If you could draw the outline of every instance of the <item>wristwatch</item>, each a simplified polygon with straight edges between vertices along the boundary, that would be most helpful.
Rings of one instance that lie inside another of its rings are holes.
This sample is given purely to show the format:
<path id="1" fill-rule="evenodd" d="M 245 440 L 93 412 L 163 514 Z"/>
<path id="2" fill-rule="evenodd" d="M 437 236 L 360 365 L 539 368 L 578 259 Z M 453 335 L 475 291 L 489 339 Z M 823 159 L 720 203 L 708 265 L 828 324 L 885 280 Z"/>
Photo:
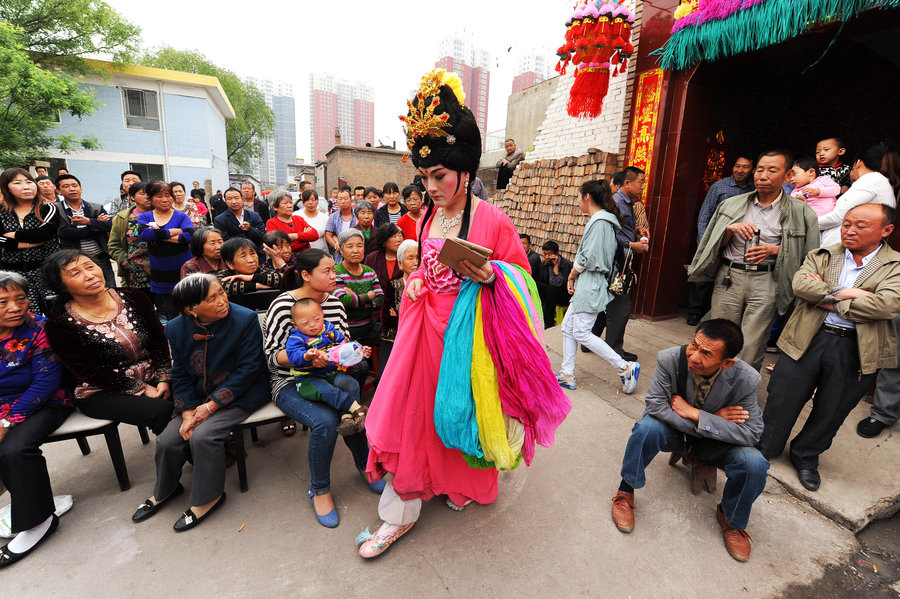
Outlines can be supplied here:
<path id="1" fill-rule="evenodd" d="M 13 424 L 12 422 L 4 418 L 0 420 L 0 426 L 2 426 L 2 428 L 10 428 L 14 425 Z"/>

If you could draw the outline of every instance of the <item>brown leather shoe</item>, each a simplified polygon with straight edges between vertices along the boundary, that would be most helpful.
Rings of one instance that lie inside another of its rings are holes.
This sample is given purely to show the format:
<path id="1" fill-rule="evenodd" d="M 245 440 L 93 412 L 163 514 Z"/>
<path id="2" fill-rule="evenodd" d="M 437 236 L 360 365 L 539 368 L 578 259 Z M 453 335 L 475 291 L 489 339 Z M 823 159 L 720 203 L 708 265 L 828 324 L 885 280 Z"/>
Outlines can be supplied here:
<path id="1" fill-rule="evenodd" d="M 745 530 L 741 530 L 730 527 L 726 521 L 720 504 L 717 508 L 717 518 L 722 529 L 725 545 L 727 550 L 731 557 L 738 561 L 744 562 L 749 559 L 751 552 L 751 537 Z"/>
<path id="2" fill-rule="evenodd" d="M 612 517 L 617 528 L 624 533 L 630 533 L 634 527 L 634 493 L 625 493 L 619 490 L 612 500 L 613 501 L 612 512 Z"/>

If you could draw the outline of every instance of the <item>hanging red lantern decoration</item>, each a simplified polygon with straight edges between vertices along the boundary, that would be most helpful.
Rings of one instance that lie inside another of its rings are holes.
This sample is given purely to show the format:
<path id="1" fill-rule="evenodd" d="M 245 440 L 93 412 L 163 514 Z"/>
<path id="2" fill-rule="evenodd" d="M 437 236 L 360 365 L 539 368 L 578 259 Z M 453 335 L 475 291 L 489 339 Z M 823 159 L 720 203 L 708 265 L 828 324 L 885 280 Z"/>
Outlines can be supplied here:
<path id="1" fill-rule="evenodd" d="M 601 114 L 604 99 L 608 91 L 610 74 L 615 76 L 626 71 L 627 59 L 635 52 L 631 40 L 631 29 L 635 19 L 634 10 L 627 4 L 628 0 L 577 0 L 572 15 L 566 23 L 565 43 L 556 51 L 559 61 L 555 68 L 561 75 L 565 75 L 569 64 L 575 66 L 575 80 L 570 91 L 567 107 L 568 115 L 578 118 L 595 118 Z"/>

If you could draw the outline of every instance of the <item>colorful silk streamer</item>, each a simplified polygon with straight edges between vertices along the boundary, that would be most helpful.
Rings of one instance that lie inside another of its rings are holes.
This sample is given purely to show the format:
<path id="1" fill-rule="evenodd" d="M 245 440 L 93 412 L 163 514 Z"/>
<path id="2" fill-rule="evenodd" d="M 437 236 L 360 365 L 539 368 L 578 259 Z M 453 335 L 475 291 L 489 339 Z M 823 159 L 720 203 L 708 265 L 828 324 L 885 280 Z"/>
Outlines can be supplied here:
<path id="1" fill-rule="evenodd" d="M 520 266 L 492 260 L 497 279 L 492 286 L 483 286 L 466 279 L 457 298 L 444 335 L 444 350 L 435 401 L 434 418 L 436 431 L 446 447 L 460 449 L 471 466 L 481 468 L 514 469 L 523 459 L 528 466 L 534 458 L 535 443 L 550 447 L 553 443 L 556 430 L 571 409 L 570 402 L 558 385 L 544 347 L 540 300 L 533 280 Z"/>

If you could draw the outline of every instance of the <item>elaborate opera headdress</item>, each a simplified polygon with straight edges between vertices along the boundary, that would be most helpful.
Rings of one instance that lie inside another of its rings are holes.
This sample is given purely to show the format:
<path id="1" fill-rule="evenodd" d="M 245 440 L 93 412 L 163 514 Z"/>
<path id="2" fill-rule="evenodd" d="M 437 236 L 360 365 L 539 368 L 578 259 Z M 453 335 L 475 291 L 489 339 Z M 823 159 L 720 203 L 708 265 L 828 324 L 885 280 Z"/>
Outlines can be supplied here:
<path id="1" fill-rule="evenodd" d="M 473 114 L 465 104 L 465 94 L 459 76 L 440 68 L 431 71 L 423 77 L 415 97 L 407 102 L 408 113 L 399 117 L 405 124 L 404 128 L 413 164 L 417 167 L 430 167 L 439 164 L 450 169 L 469 173 L 474 177 L 477 170 L 481 154 L 481 135 Z"/>

